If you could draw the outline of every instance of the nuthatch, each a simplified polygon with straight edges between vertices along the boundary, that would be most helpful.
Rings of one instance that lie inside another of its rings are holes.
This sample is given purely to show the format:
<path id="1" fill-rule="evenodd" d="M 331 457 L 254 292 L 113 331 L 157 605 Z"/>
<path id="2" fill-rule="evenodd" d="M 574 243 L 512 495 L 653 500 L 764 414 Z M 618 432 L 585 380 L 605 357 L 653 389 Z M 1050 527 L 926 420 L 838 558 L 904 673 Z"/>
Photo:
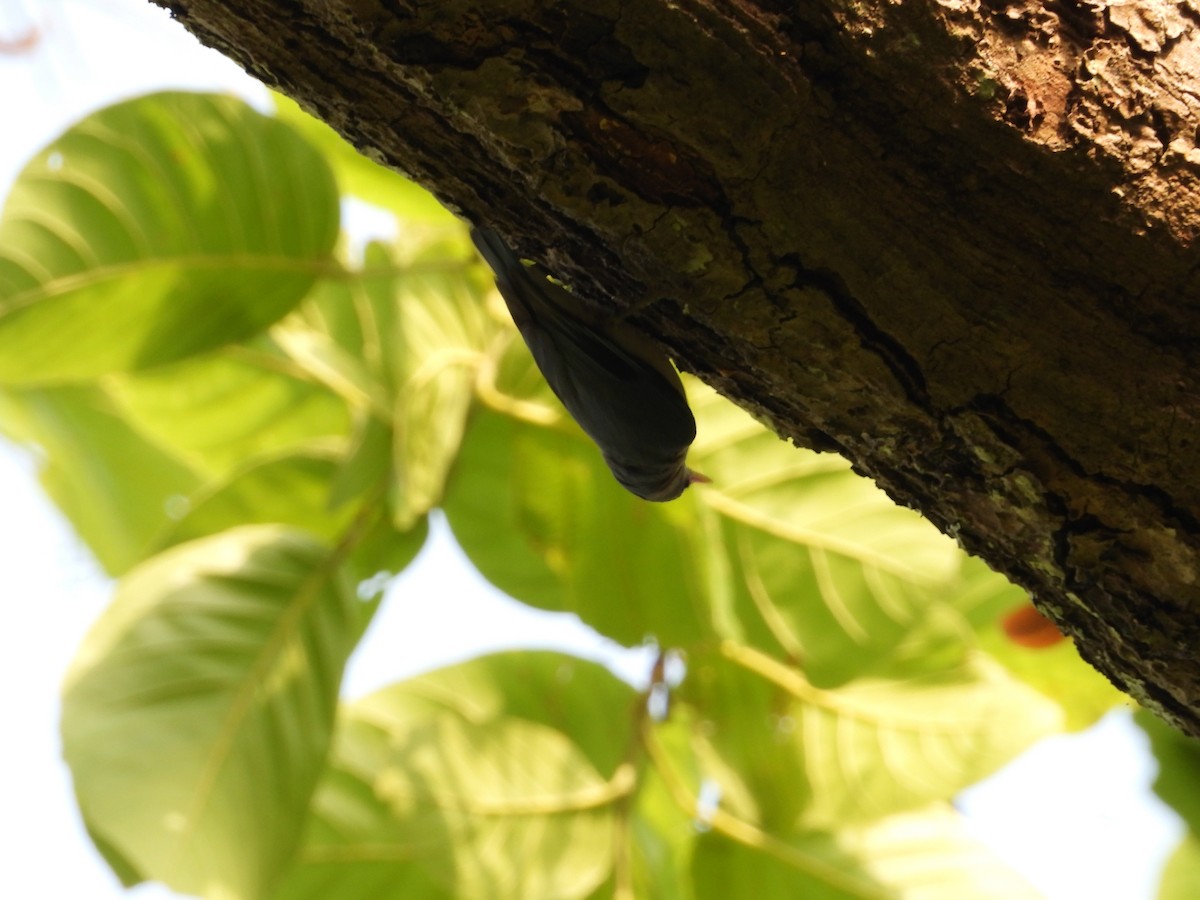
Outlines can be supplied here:
<path id="1" fill-rule="evenodd" d="M 696 435 L 696 426 L 679 376 L 661 349 L 643 335 L 619 321 L 607 321 L 534 267 L 526 267 L 495 231 L 473 227 L 470 237 L 495 274 L 497 287 L 545 379 L 573 418 L 597 445 L 618 482 L 634 494 L 651 502 L 676 499 L 691 483 L 709 480 L 686 468 L 686 454 Z"/>

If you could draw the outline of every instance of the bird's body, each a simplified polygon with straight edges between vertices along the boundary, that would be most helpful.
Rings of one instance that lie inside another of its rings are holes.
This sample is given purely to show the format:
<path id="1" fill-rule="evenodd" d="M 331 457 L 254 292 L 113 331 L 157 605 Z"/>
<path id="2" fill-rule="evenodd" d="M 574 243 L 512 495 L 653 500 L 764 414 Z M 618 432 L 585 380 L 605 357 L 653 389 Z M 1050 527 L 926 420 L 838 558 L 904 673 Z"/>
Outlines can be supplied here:
<path id="1" fill-rule="evenodd" d="M 619 484 L 646 500 L 665 501 L 678 497 L 693 481 L 706 480 L 686 467 L 686 455 L 697 431 L 679 376 L 661 350 L 645 336 L 620 322 L 606 322 L 535 267 L 526 267 L 501 238 L 491 229 L 475 228 L 470 232 L 475 245 L 496 275 L 497 286 L 541 372 L 569 413 L 600 449 Z"/>

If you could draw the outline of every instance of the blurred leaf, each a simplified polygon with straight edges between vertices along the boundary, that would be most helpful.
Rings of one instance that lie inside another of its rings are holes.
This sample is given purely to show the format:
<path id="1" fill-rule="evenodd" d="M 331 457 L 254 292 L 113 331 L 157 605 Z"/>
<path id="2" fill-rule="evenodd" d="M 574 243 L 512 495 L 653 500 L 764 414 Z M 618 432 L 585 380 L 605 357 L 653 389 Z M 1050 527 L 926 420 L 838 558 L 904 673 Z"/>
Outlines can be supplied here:
<path id="1" fill-rule="evenodd" d="M 353 503 L 344 503 L 335 509 L 331 506 L 333 483 L 343 464 L 340 448 L 314 443 L 306 448 L 275 457 L 259 458 L 229 476 L 206 483 L 198 492 L 179 505 L 187 510 L 158 537 L 156 550 L 249 524 L 278 524 L 300 529 L 331 544 L 336 543 L 356 518 L 371 514 L 364 504 L 384 505 L 383 492 L 365 484 Z M 383 571 L 396 575 L 411 561 L 425 541 L 425 528 L 416 524 L 404 533 L 396 530 L 381 512 L 376 523 L 352 548 L 346 564 L 357 582 Z M 382 477 L 376 476 L 377 485 L 383 485 Z"/>
<path id="2" fill-rule="evenodd" d="M 215 354 L 208 354 L 148 372 L 112 377 L 106 384 L 132 423 L 163 445 L 174 448 L 192 465 L 214 475 L 224 474 L 258 456 L 266 456 L 300 446 L 318 438 L 348 435 L 349 419 L 346 407 L 335 395 L 309 380 L 282 355 L 261 347 L 232 347 Z"/>
<path id="3" fill-rule="evenodd" d="M 498 293 L 494 291 L 488 297 L 490 315 L 502 325 L 501 349 L 492 369 L 481 383 L 485 393 L 484 402 L 495 409 L 528 421 L 550 427 L 568 428 L 569 416 L 545 380 L 512 322 L 511 315 Z"/>
<path id="4" fill-rule="evenodd" d="M 710 389 L 691 392 L 700 434 L 690 464 L 713 479 L 713 485 L 697 491 L 705 507 L 716 515 L 706 559 L 720 555 L 729 569 L 727 580 L 732 593 L 724 600 L 723 633 L 775 655 L 804 661 L 806 676 L 815 684 L 833 687 L 867 671 L 878 670 L 903 647 L 910 660 L 929 660 L 937 650 L 953 646 L 960 654 L 978 604 L 986 598 L 972 584 L 983 578 L 1009 590 L 1008 583 L 981 566 L 969 567 L 963 551 L 914 512 L 899 507 L 868 480 L 853 473 L 845 459 L 790 447 Z M 931 668 L 942 668 L 948 661 L 936 658 Z"/>
<path id="5" fill-rule="evenodd" d="M 969 557 L 912 512 L 899 508 L 840 459 L 790 448 L 729 403 L 703 388 L 690 389 L 702 434 L 691 463 L 716 483 L 695 488 L 674 504 L 659 506 L 636 500 L 617 487 L 593 445 L 564 417 L 549 425 L 538 399 L 531 414 L 518 406 L 531 401 L 507 393 L 525 377 L 504 363 L 498 380 L 509 399 L 474 417 L 445 506 L 457 539 L 486 578 L 515 597 L 542 608 L 575 611 L 591 626 L 625 645 L 652 637 L 664 646 L 679 646 L 723 634 L 780 658 L 801 660 L 812 683 L 829 686 L 866 673 L 934 671 L 959 665 L 973 631 L 1022 593 L 981 563 Z"/>
<path id="6" fill-rule="evenodd" d="M 403 682 L 355 702 L 343 713 L 332 764 L 318 791 L 300 865 L 289 878 L 275 900 L 324 897 L 414 898 L 419 897 L 488 898 L 585 897 L 606 878 L 613 861 L 613 810 L 633 790 L 635 773 L 624 757 L 629 748 L 635 693 L 598 665 L 558 654 L 529 652 L 492 655 Z"/>
<path id="7" fill-rule="evenodd" d="M 428 518 L 422 518 L 406 531 L 398 531 L 389 519 L 381 516 L 363 534 L 346 563 L 347 569 L 358 583 L 359 596 L 366 602 L 377 602 L 388 585 L 387 580 L 403 571 L 424 546 L 428 533 Z M 373 583 L 369 585 L 362 583 L 369 579 Z M 372 586 L 373 592 L 367 590 Z"/>
<path id="8" fill-rule="evenodd" d="M 689 522 L 694 515 L 695 494 L 690 494 L 670 505 L 650 505 L 618 487 L 596 449 L 572 423 L 551 429 L 483 408 L 474 415 L 443 505 L 456 538 L 481 573 L 496 586 L 522 601 L 544 609 L 577 612 L 587 624 L 620 643 L 636 646 L 652 635 L 664 646 L 680 646 L 713 634 L 706 606 L 704 548 Z"/>
<path id="9" fill-rule="evenodd" d="M 85 817 L 83 824 L 97 851 L 108 865 L 122 885 L 127 888 L 133 887 L 143 882 L 144 878 L 130 862 L 120 853 L 118 849 L 106 841 L 103 836 L 91 828 Z"/>
<path id="10" fill-rule="evenodd" d="M 375 378 L 360 356 L 346 350 L 328 335 L 312 329 L 298 319 L 293 318 L 275 326 L 271 333 L 273 338 L 290 358 L 308 377 L 325 386 L 333 393 L 343 398 L 352 410 L 367 409 L 386 419 L 390 417 L 390 406 L 387 388 Z"/>
<path id="11" fill-rule="evenodd" d="M 328 259 L 339 228 L 336 187 L 323 159 L 289 127 L 257 113 L 232 96 L 162 93 L 120 103 L 88 116 L 39 153 L 18 176 L 0 218 L 0 381 L 11 383 L 61 381 L 154 366 L 253 335 L 290 311 L 303 297 Z"/>
<path id="12" fill-rule="evenodd" d="M 752 897 L 758 900 L 860 900 L 864 898 L 921 900 L 1035 900 L 1041 894 L 971 838 L 958 815 L 940 806 L 924 810 L 889 818 L 871 826 L 828 833 L 803 833 L 789 840 L 754 848 L 712 834 L 703 838 L 696 852 L 693 875 L 697 900 L 725 900 L 732 897 Z"/>
<path id="13" fill-rule="evenodd" d="M 701 831 L 697 823 L 672 795 L 667 779 L 654 765 L 643 766 L 637 797 L 628 819 L 619 823 L 628 831 L 630 865 L 631 897 L 652 900 L 692 900 L 694 896 L 691 880 L 692 863 Z M 654 739 L 658 752 L 671 768 L 671 776 L 695 783 L 699 782 L 687 713 L 673 715 L 669 720 L 654 724 Z"/>
<path id="14" fill-rule="evenodd" d="M 158 532 L 170 521 L 168 516 L 201 481 L 198 473 L 129 426 L 105 392 L 90 386 L 0 390 L 0 424 L 16 441 L 36 445 L 44 455 L 40 468 L 41 484 L 107 572 L 116 576 L 146 557 Z"/>
<path id="15" fill-rule="evenodd" d="M 303 111 L 294 100 L 274 92 L 273 97 L 277 117 L 299 131 L 325 158 L 334 171 L 343 191 L 392 212 L 400 221 L 455 225 L 459 221 L 422 187 L 364 156 L 326 124 Z"/>
<path id="16" fill-rule="evenodd" d="M 396 400 L 394 461 L 399 498 L 395 512 L 396 526 L 403 529 L 442 500 L 448 473 L 458 454 L 473 397 L 477 373 L 498 328 L 484 310 L 483 296 L 464 261 L 458 265 L 429 251 L 395 285 L 404 353 L 397 358 L 400 366 Z M 368 265 L 385 261 L 368 254 Z"/>
<path id="17" fill-rule="evenodd" d="M 1187 834 L 1171 854 L 1166 863 L 1157 896 L 1158 900 L 1192 900 L 1200 895 L 1200 838 L 1194 831 Z"/>
<path id="18" fill-rule="evenodd" d="M 834 690 L 816 688 L 798 670 L 786 667 L 755 651 L 726 642 L 717 652 L 690 651 L 687 676 L 676 692 L 678 702 L 693 708 L 697 749 L 706 776 L 721 786 L 722 808 L 777 833 L 802 827 L 832 829 L 922 807 L 934 801 L 949 800 L 963 788 L 998 770 L 1039 738 L 1057 729 L 1060 717 L 1057 706 L 1009 677 L 982 658 L 960 668 L 909 679 L 860 679 Z"/>
<path id="19" fill-rule="evenodd" d="M 342 277 L 323 279 L 316 284 L 299 307 L 289 317 L 289 321 L 299 320 L 305 328 L 322 333 L 349 355 L 362 356 L 370 369 L 378 352 L 377 346 L 370 351 L 365 350 L 366 338 L 362 319 L 364 310 L 360 300 L 366 280 L 360 270 L 347 270 Z"/>
<path id="20" fill-rule="evenodd" d="M 333 286 L 324 286 L 302 310 L 271 332 L 299 366 L 347 400 L 354 409 L 366 410 L 391 428 L 393 470 L 396 490 L 392 501 L 395 527 L 406 531 L 441 500 L 449 467 L 454 463 L 474 393 L 474 382 L 498 327 L 485 310 L 481 286 L 465 256 L 465 235 L 456 227 L 453 237 L 403 242 L 395 257 L 380 243 L 367 246 L 364 272 Z M 360 426 L 360 437 L 379 438 L 379 431 Z"/>
<path id="21" fill-rule="evenodd" d="M 1101 674 L 1081 659 L 1072 641 L 1063 641 L 1048 647 L 1034 648 L 1017 645 L 1005 635 L 998 617 L 988 626 L 980 629 L 980 646 L 1010 671 L 1014 676 L 1059 704 L 1065 715 L 1064 728 L 1068 731 L 1079 731 L 1091 726 L 1111 710 L 1129 703 L 1128 697 L 1117 689 Z"/>
<path id="22" fill-rule="evenodd" d="M 339 279 L 329 279 L 318 285 L 289 321 L 300 320 L 307 329 L 320 333 L 346 354 L 359 361 L 384 396 L 394 396 L 404 351 L 395 283 L 404 273 L 403 267 L 392 260 L 389 249 L 373 241 L 364 251 L 364 268 Z M 378 410 L 386 419 L 392 413 L 385 401 Z"/>
<path id="23" fill-rule="evenodd" d="M 304 450 L 269 458 L 261 458 L 221 479 L 210 482 L 189 499 L 186 511 L 163 534 L 160 549 L 210 535 L 245 524 L 281 524 L 304 530 L 331 544 L 359 510 L 347 505 L 335 512 L 329 508 L 330 483 L 337 469 L 339 454 L 336 447 L 312 445 Z"/>
<path id="24" fill-rule="evenodd" d="M 380 243 L 367 246 L 364 270 L 321 284 L 299 311 L 271 331 L 298 370 L 343 398 L 354 412 L 355 427 L 350 454 L 335 475 L 331 496 L 335 508 L 368 485 L 391 472 L 393 489 L 389 498 L 396 531 L 408 533 L 441 498 L 448 468 L 453 464 L 472 397 L 475 377 L 496 325 L 483 310 L 477 278 L 464 259 L 466 240 L 462 234 L 430 242 L 420 236 L 402 245 L 396 256 Z"/>
<path id="25" fill-rule="evenodd" d="M 1168 725 L 1148 710 L 1140 709 L 1133 714 L 1135 721 L 1149 737 L 1152 751 L 1158 763 L 1158 773 L 1153 784 L 1154 792 L 1183 818 L 1194 835 L 1200 835 L 1200 740 L 1185 735 Z"/>
<path id="26" fill-rule="evenodd" d="M 363 409 L 358 411 L 349 451 L 334 474 L 330 488 L 330 507 L 336 509 L 353 498 L 368 491 L 371 486 L 382 482 L 390 476 L 391 464 L 392 429 L 367 410 Z"/>
<path id="27" fill-rule="evenodd" d="M 173 549 L 147 562 L 122 579 L 115 599 L 86 637 L 66 680 L 62 719 L 63 746 L 82 811 L 92 830 L 142 874 L 184 893 L 253 897 L 264 895 L 291 858 L 328 747 L 342 668 L 358 634 L 358 600 L 328 550 L 303 535 L 276 526 L 242 528 Z"/>

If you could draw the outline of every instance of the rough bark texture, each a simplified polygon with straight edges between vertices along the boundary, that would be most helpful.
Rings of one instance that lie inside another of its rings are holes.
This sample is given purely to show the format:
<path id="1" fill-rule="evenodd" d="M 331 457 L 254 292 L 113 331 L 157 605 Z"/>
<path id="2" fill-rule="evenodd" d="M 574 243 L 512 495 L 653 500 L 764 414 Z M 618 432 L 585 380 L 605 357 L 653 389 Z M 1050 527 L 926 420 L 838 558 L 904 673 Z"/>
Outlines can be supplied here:
<path id="1" fill-rule="evenodd" d="M 676 359 L 800 444 L 841 452 L 889 491 L 1026 587 L 1114 682 L 1192 734 L 1200 735 L 1200 457 L 1200 278 L 1198 274 L 1200 71 L 1197 1 L 908 0 L 712 0 L 413 2 L 402 0 L 158 0 L 199 37 L 315 111 L 367 153 L 417 178 L 465 216 L 492 224 L 597 303 L 640 306 L 635 320 L 670 347 Z"/>

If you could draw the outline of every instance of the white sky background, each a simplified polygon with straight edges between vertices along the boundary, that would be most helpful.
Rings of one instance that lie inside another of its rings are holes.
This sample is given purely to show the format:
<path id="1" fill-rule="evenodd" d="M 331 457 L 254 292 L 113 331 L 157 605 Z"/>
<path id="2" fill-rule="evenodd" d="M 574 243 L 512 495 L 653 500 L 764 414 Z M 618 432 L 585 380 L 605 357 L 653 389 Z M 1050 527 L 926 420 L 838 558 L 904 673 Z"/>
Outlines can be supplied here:
<path id="1" fill-rule="evenodd" d="M 32 458 L 0 442 L 0 710 L 5 711 L 0 768 L 0 894 L 19 900 L 137 897 L 142 900 L 175 896 L 156 885 L 125 893 L 93 849 L 78 819 L 57 741 L 58 687 L 76 645 L 108 600 L 109 586 L 88 554 L 37 486 Z M 1086 734 L 1047 740 L 997 776 L 961 797 L 959 803 L 979 837 L 1053 900 L 1147 900 L 1155 896 L 1162 861 L 1183 833 L 1179 822 L 1148 790 L 1155 769 L 1145 741 L 1126 712 L 1117 712 Z M 161 89 L 229 90 L 261 99 L 261 89 L 228 60 L 202 47 L 160 9 L 142 0 L 0 0 L 0 41 L 12 40 L 37 26 L 42 40 L 30 54 L 0 57 L 0 197 L 26 160 L 76 119 L 117 99 Z M 478 579 L 441 528 L 434 528 L 434 540 L 391 593 L 349 669 L 344 694 L 355 697 L 397 679 L 490 649 L 515 646 L 553 646 L 612 662 L 620 650 L 586 630 L 572 617 L 532 613 L 500 596 Z"/>

